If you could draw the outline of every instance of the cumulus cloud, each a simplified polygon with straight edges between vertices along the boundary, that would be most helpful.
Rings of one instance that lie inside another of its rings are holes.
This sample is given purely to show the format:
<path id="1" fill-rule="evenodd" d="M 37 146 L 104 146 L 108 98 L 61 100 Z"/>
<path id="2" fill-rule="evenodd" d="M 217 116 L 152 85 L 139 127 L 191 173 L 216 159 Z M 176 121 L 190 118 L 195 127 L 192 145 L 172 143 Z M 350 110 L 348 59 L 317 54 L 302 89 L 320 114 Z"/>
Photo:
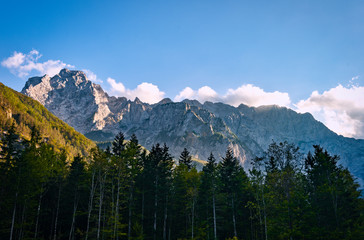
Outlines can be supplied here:
<path id="1" fill-rule="evenodd" d="M 314 91 L 308 99 L 299 101 L 295 106 L 299 112 L 310 112 L 317 119 L 321 121 L 329 128 L 337 133 L 347 137 L 364 138 L 364 87 L 353 85 L 346 87 L 339 85 L 338 86 L 322 93 Z"/>
<path id="2" fill-rule="evenodd" d="M 192 88 L 188 87 L 184 88 L 176 97 L 175 95 L 174 101 L 181 101 L 185 99 L 195 99 L 197 98 L 196 93 Z"/>
<path id="3" fill-rule="evenodd" d="M 289 95 L 290 94 L 277 91 L 273 92 L 266 92 L 262 89 L 251 84 L 247 84 L 235 89 L 229 89 L 225 96 L 224 95 L 225 102 L 234 106 L 237 106 L 243 103 L 250 106 L 272 105 L 276 105 L 289 107 L 290 103 L 291 103 Z"/>
<path id="4" fill-rule="evenodd" d="M 217 101 L 221 101 L 221 99 L 217 93 L 211 88 L 208 86 L 203 86 L 196 91 L 189 87 L 184 88 L 174 99 L 176 101 L 181 101 L 185 99 L 195 99 L 201 102 L 210 101 L 215 102 Z"/>
<path id="5" fill-rule="evenodd" d="M 201 102 L 209 101 L 213 101 L 214 102 L 219 100 L 219 97 L 217 93 L 211 88 L 207 86 L 204 86 L 199 89 L 198 88 L 197 94 Z"/>
<path id="6" fill-rule="evenodd" d="M 195 99 L 201 102 L 209 101 L 216 102 L 220 101 L 234 106 L 238 106 L 243 103 L 250 106 L 272 105 L 274 104 L 288 107 L 291 102 L 288 93 L 284 93 L 276 91 L 274 92 L 266 92 L 262 89 L 251 84 L 243 85 L 236 89 L 229 89 L 224 95 L 220 95 L 216 93 L 213 89 L 207 86 L 202 87 L 196 91 L 188 87 L 182 90 L 174 99 L 176 101 L 181 101 L 184 99 Z"/>
<path id="7" fill-rule="evenodd" d="M 110 92 L 118 96 L 122 96 L 127 98 L 130 99 L 135 99 L 137 96 L 141 101 L 153 104 L 158 102 L 164 98 L 165 94 L 164 92 L 159 90 L 158 86 L 155 85 L 150 83 L 144 82 L 140 84 L 134 89 L 128 89 L 120 82 L 116 82 L 116 80 L 108 77 L 107 82 L 110 84 L 111 88 Z"/>
<path id="8" fill-rule="evenodd" d="M 2 61 L 1 64 L 4 67 L 9 68 L 10 72 L 22 78 L 26 77 L 33 71 L 37 72 L 37 74 L 54 76 L 56 74 L 62 69 L 67 67 L 68 68 L 74 68 L 74 66 L 65 63 L 59 60 L 48 60 L 44 62 L 39 62 L 39 60 L 42 56 L 37 50 L 33 50 L 26 54 L 19 52 L 14 51 L 13 55 Z"/>

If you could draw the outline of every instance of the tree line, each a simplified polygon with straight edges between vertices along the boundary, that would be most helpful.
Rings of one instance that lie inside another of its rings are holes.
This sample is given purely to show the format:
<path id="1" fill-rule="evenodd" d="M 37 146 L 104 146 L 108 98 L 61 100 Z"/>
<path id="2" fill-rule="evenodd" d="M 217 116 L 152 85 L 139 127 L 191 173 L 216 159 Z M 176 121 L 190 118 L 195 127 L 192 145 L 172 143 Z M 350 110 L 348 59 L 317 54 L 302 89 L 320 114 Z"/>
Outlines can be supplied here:
<path id="1" fill-rule="evenodd" d="M 225 157 L 216 160 L 212 152 L 201 172 L 196 170 L 188 149 L 184 149 L 176 162 L 171 155 L 167 146 L 156 143 L 148 152 L 141 147 L 135 134 L 127 142 L 121 132 L 116 136 L 111 147 L 104 150 L 96 148 L 91 150 L 89 156 L 78 155 L 71 161 L 67 161 L 67 153 L 57 152 L 50 145 L 43 141 L 38 131 L 33 127 L 30 141 L 21 140 L 15 133 L 14 127 L 10 127 L 1 137 L 0 167 L 0 239 L 135 239 L 165 240 L 170 239 L 249 239 L 253 240 L 286 239 L 364 239 L 363 214 L 363 200 L 360 195 L 359 186 L 349 171 L 338 164 L 339 157 L 331 155 L 319 146 L 314 146 L 314 151 L 305 156 L 300 153 L 298 147 L 287 142 L 279 143 L 273 142 L 263 155 L 252 160 L 252 166 L 248 171 L 244 170 L 230 148 L 226 150 Z"/>

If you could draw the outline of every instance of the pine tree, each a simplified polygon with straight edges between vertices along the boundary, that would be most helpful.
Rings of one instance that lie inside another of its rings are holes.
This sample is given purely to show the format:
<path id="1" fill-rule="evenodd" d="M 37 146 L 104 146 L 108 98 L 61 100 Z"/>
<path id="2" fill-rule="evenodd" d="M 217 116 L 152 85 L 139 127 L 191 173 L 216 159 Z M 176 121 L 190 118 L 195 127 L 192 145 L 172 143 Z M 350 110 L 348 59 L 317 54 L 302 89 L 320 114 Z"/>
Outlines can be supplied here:
<path id="1" fill-rule="evenodd" d="M 239 180 L 238 178 L 240 174 L 241 168 L 237 159 L 234 157 L 232 149 L 229 147 L 226 152 L 225 156 L 222 160 L 219 171 L 219 175 L 221 183 L 221 190 L 226 194 L 227 202 L 230 208 L 231 214 L 231 218 L 230 222 L 232 223 L 233 227 L 233 232 L 228 234 L 233 237 L 238 237 L 237 230 L 236 204 L 237 196 L 237 192 L 239 188 Z"/>
<path id="2" fill-rule="evenodd" d="M 188 169 L 191 169 L 192 167 L 192 156 L 191 156 L 189 151 L 185 148 L 184 149 L 181 153 L 181 154 L 179 158 L 179 164 L 183 164 L 187 166 Z"/>
<path id="3" fill-rule="evenodd" d="M 114 196 L 112 200 L 112 206 L 114 206 L 112 219 L 113 223 L 113 238 L 117 239 L 126 234 L 122 230 L 125 225 L 122 218 L 122 211 L 125 210 L 126 203 L 127 201 L 125 195 L 124 188 L 128 188 L 127 171 L 127 159 L 125 146 L 126 146 L 124 135 L 121 131 L 115 137 L 112 146 L 112 151 L 113 155 L 111 161 L 113 165 L 112 182 L 112 191 L 114 192 Z"/>
<path id="4" fill-rule="evenodd" d="M 131 138 L 126 147 L 127 174 L 128 180 L 129 190 L 128 188 L 129 193 L 128 200 L 128 239 L 131 239 L 131 235 L 132 227 L 133 210 L 135 202 L 134 203 L 135 193 L 135 187 L 138 176 L 140 175 L 142 170 L 141 147 L 138 142 L 138 140 L 135 134 L 132 134 Z"/>
<path id="5" fill-rule="evenodd" d="M 214 156 L 211 152 L 207 162 L 207 163 L 202 170 L 201 183 L 199 197 L 199 204 L 201 207 L 199 215 L 203 218 L 199 220 L 203 223 L 201 227 L 203 228 L 207 228 L 208 232 L 207 231 L 208 237 L 217 240 L 217 225 L 216 206 L 217 184 L 218 183 L 217 174 L 217 164 Z"/>
<path id="6" fill-rule="evenodd" d="M 260 157 L 255 157 L 252 162 L 252 169 L 249 170 L 250 175 L 250 179 L 252 187 L 252 193 L 254 197 L 254 201 L 248 204 L 251 214 L 250 219 L 252 223 L 255 219 L 255 224 L 251 223 L 251 230 L 251 234 L 258 237 L 258 239 L 263 239 L 268 240 L 267 217 L 266 196 L 266 192 L 264 168 L 264 158 Z M 252 229 L 254 225 L 254 230 Z"/>
<path id="7" fill-rule="evenodd" d="M 112 153 L 117 156 L 121 157 L 123 152 L 125 148 L 125 138 L 123 133 L 121 132 L 119 132 L 115 137 L 113 142 L 112 143 Z"/>
<path id="8" fill-rule="evenodd" d="M 19 138 L 15 132 L 15 123 L 13 122 L 10 126 L 7 132 L 5 132 L 4 136 L 1 143 L 1 151 L 0 160 L 1 158 L 0 165 L 1 163 L 0 168 L 2 172 L 2 176 L 6 175 L 14 165 L 15 157 L 19 156 L 18 151 L 16 144 L 16 142 Z"/>
<path id="9" fill-rule="evenodd" d="M 144 189 L 145 197 L 145 207 L 144 211 L 145 215 L 145 235 L 151 237 L 151 239 L 162 239 L 166 236 L 168 227 L 167 226 L 169 200 L 170 196 L 172 175 L 173 159 L 169 153 L 169 149 L 165 144 L 162 148 L 158 142 L 151 150 L 145 162 L 143 174 L 145 181 Z"/>
<path id="10" fill-rule="evenodd" d="M 292 239 L 297 238 L 304 234 L 302 230 L 302 215 L 304 214 L 303 210 L 307 201 L 304 188 L 304 177 L 301 172 L 302 168 L 303 157 L 299 150 L 299 148 L 292 144 L 286 142 L 280 143 L 273 142 L 269 146 L 265 156 L 265 168 L 266 174 L 265 181 L 267 190 L 265 195 L 267 214 L 269 217 L 267 222 L 268 228 L 268 236 L 275 238 L 285 238 Z"/>
<path id="11" fill-rule="evenodd" d="M 360 193 L 358 190 L 359 185 L 354 180 L 349 171 L 338 164 L 339 156 L 332 156 L 320 146 L 316 145 L 314 147 L 315 150 L 314 155 L 309 154 L 305 160 L 305 165 L 310 188 L 310 201 L 316 217 L 312 221 L 314 224 L 311 229 L 317 229 L 316 236 L 313 237 L 321 238 L 324 236 L 331 239 L 342 239 L 346 237 L 354 240 L 354 236 L 360 232 L 359 224 L 361 215 L 363 211 L 363 201 L 360 197 Z M 361 231 L 364 229 L 361 225 Z M 347 234 L 353 234 L 353 237 Z"/>
<path id="12" fill-rule="evenodd" d="M 60 227 L 65 230 L 64 234 L 71 240 L 79 237 L 78 235 L 85 231 L 87 219 L 84 218 L 88 215 L 78 215 L 78 213 L 87 212 L 88 191 L 87 186 L 87 182 L 86 165 L 82 156 L 78 154 L 73 160 L 70 167 L 70 171 L 67 180 L 67 185 L 65 186 L 66 192 L 64 196 L 65 200 L 62 203 L 62 209 L 64 210 L 62 213 L 63 217 L 62 221 L 65 225 Z M 79 231 L 75 232 L 77 228 Z"/>

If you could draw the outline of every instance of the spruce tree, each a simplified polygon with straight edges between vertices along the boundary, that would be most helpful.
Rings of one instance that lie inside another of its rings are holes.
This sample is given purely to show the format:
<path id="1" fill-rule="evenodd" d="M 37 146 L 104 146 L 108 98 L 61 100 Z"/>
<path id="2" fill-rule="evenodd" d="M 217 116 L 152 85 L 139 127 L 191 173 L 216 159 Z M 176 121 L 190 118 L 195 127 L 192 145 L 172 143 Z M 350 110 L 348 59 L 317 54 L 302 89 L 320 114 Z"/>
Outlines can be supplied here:
<path id="1" fill-rule="evenodd" d="M 141 147 L 138 143 L 138 140 L 135 134 L 132 134 L 130 141 L 126 145 L 125 153 L 127 169 L 126 172 L 128 180 L 128 187 L 129 185 L 128 194 L 128 217 L 127 215 L 128 221 L 128 239 L 131 239 L 132 231 L 132 222 L 134 212 L 135 204 L 135 187 L 138 176 L 141 174 L 142 168 Z"/>
<path id="2" fill-rule="evenodd" d="M 203 224 L 202 227 L 207 229 L 207 238 L 217 239 L 217 220 L 216 207 L 217 197 L 216 199 L 217 191 L 217 164 L 214 156 L 211 152 L 209 158 L 208 156 L 207 164 L 203 167 L 202 172 L 200 189 L 199 198 L 199 204 L 201 207 L 199 214 L 202 219 L 200 220 Z"/>
<path id="3" fill-rule="evenodd" d="M 359 185 L 355 182 L 353 177 L 348 170 L 338 165 L 339 157 L 335 155 L 331 156 L 328 152 L 318 145 L 314 145 L 314 154 L 309 154 L 305 160 L 305 164 L 307 175 L 309 181 L 310 193 L 309 193 L 312 209 L 316 216 L 311 222 L 315 224 L 310 228 L 317 229 L 315 237 L 320 238 L 324 237 L 332 239 L 342 239 L 346 237 L 353 239 L 358 238 L 363 230 L 363 225 L 361 225 L 363 220 L 363 201 L 360 197 L 360 192 L 358 191 Z"/>
<path id="4" fill-rule="evenodd" d="M 121 157 L 123 150 L 124 152 L 125 146 L 125 138 L 123 133 L 121 132 L 119 132 L 115 137 L 112 143 L 112 153 L 117 156 Z"/>
<path id="5" fill-rule="evenodd" d="M 185 148 L 184 148 L 179 158 L 179 164 L 183 164 L 187 166 L 188 169 L 191 169 L 192 167 L 192 156 L 191 156 L 189 151 Z"/>
<path id="6" fill-rule="evenodd" d="M 222 162 L 220 164 L 220 170 L 219 174 L 221 183 L 221 188 L 222 192 L 226 194 L 226 198 L 228 206 L 230 209 L 226 212 L 231 212 L 231 217 L 229 222 L 233 223 L 232 224 L 232 229 L 230 233 L 228 232 L 229 227 L 226 224 L 225 229 L 226 233 L 232 237 L 238 237 L 237 230 L 237 216 L 236 211 L 237 203 L 236 205 L 237 195 L 237 191 L 239 191 L 239 180 L 238 178 L 240 174 L 241 168 L 238 161 L 234 155 L 232 149 L 229 147 L 226 152 L 226 156 L 222 158 Z"/>

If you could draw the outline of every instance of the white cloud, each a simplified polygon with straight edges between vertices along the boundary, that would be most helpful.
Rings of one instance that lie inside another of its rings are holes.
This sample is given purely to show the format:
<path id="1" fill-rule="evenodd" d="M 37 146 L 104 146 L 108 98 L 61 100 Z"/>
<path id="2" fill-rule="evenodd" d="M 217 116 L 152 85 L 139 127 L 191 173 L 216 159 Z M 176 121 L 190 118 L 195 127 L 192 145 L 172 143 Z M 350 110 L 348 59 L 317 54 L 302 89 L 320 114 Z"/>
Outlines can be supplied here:
<path id="1" fill-rule="evenodd" d="M 198 89 L 197 93 L 198 97 L 202 102 L 209 101 L 216 102 L 214 101 L 219 101 L 219 97 L 217 93 L 211 88 L 207 86 L 204 86 L 199 89 Z"/>
<path id="2" fill-rule="evenodd" d="M 109 77 L 107 80 L 107 81 L 111 86 L 112 87 L 111 91 L 114 92 L 121 94 L 125 93 L 125 88 L 123 84 L 122 83 L 118 83 L 113 79 Z"/>
<path id="3" fill-rule="evenodd" d="M 322 93 L 322 95 L 315 90 L 308 99 L 299 101 L 295 106 L 299 112 L 310 112 L 317 119 L 321 121 L 329 128 L 337 133 L 347 137 L 364 138 L 364 87 L 352 85 L 348 87 L 344 87 L 341 85 L 338 86 Z"/>
<path id="4" fill-rule="evenodd" d="M 219 96 L 211 87 L 207 86 L 203 86 L 196 91 L 189 87 L 184 88 L 176 97 L 175 95 L 174 101 L 181 101 L 185 99 L 195 99 L 201 102 L 210 101 L 214 102 L 219 101 L 221 100 Z"/>
<path id="5" fill-rule="evenodd" d="M 25 59 L 25 55 L 23 53 L 19 53 L 15 51 L 13 55 L 10 57 L 2 61 L 2 66 L 3 66 L 10 69 L 14 68 L 18 68 L 20 65 L 24 63 Z"/>
<path id="6" fill-rule="evenodd" d="M 98 78 L 96 74 L 90 70 L 86 69 L 81 70 L 86 74 L 88 80 L 92 81 L 96 83 L 103 83 L 103 81 L 102 80 Z"/>
<path id="7" fill-rule="evenodd" d="M 280 91 L 270 92 L 266 92 L 262 89 L 251 84 L 247 84 L 235 89 L 229 89 L 226 95 L 223 97 L 226 103 L 236 106 L 240 105 L 242 103 L 251 106 L 271 105 L 275 104 L 276 105 L 289 107 L 291 102 L 288 93 L 278 92 Z"/>
<path id="8" fill-rule="evenodd" d="M 351 78 L 352 81 L 357 80 L 358 80 L 360 76 L 358 75 Z"/>
<path id="9" fill-rule="evenodd" d="M 181 101 L 185 99 L 196 99 L 196 93 L 192 88 L 188 87 L 184 88 L 176 97 L 175 95 L 174 101 Z"/>
<path id="10" fill-rule="evenodd" d="M 59 60 L 48 60 L 44 62 L 37 62 L 42 56 L 37 50 L 33 50 L 26 54 L 15 51 L 12 56 L 9 57 L 1 62 L 1 66 L 8 68 L 10 72 L 22 78 L 26 77 L 33 71 L 37 72 L 37 74 L 54 76 L 56 74 L 62 69 L 67 67 L 68 68 L 74 68 L 74 66 L 65 63 Z"/>
<path id="11" fill-rule="evenodd" d="M 181 101 L 184 99 L 195 99 L 201 102 L 209 101 L 216 102 L 220 101 L 234 106 L 238 106 L 242 103 L 251 106 L 271 105 L 274 104 L 288 107 L 291 102 L 288 93 L 284 93 L 276 91 L 274 92 L 266 92 L 260 88 L 250 84 L 246 84 L 236 89 L 229 89 L 225 95 L 220 95 L 216 93 L 213 89 L 207 86 L 202 87 L 196 91 L 188 87 L 181 91 L 174 99 L 176 101 Z"/>
<path id="12" fill-rule="evenodd" d="M 116 95 L 118 96 L 122 96 L 132 100 L 138 97 L 141 101 L 153 104 L 158 102 L 164 98 L 165 94 L 164 92 L 159 90 L 158 86 L 157 86 L 153 84 L 144 82 L 140 84 L 134 89 L 127 89 L 122 83 L 118 82 L 111 78 L 108 78 L 107 81 L 111 86 L 111 93 Z"/>

